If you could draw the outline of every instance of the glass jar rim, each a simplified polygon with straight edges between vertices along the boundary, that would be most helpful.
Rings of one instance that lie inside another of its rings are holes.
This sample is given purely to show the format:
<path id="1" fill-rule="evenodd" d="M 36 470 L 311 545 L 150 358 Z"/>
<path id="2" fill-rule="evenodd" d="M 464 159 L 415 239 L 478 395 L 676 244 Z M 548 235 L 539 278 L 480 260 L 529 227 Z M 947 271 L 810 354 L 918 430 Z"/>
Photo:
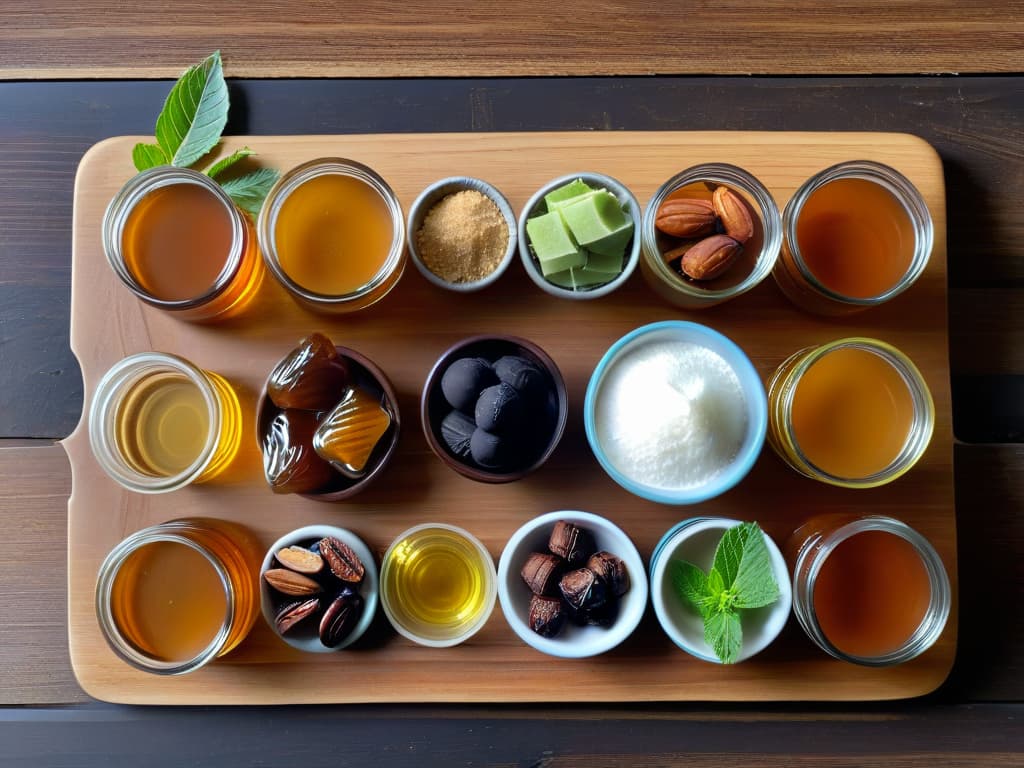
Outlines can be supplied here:
<path id="1" fill-rule="evenodd" d="M 886 302 L 910 287 L 923 272 L 927 265 L 934 245 L 934 227 L 930 211 L 919 190 L 901 173 L 888 165 L 868 160 L 857 160 L 838 163 L 813 175 L 801 185 L 787 203 L 782 214 L 782 230 L 788 251 L 802 278 L 818 292 L 831 299 L 846 304 L 866 308 Z M 844 295 L 825 286 L 814 274 L 803 257 L 797 235 L 797 225 L 804 206 L 813 193 L 827 184 L 842 179 L 857 179 L 877 184 L 892 194 L 906 213 L 915 234 L 914 251 L 906 273 L 891 288 L 876 296 L 863 298 Z"/>
<path id="2" fill-rule="evenodd" d="M 952 596 L 949 578 L 941 558 L 930 542 L 914 528 L 894 518 L 880 515 L 871 515 L 851 521 L 822 536 L 812 546 L 804 545 L 798 555 L 794 567 L 793 604 L 799 623 L 819 646 L 835 658 L 866 666 L 888 666 L 910 660 L 930 648 L 942 633 L 951 611 Z M 877 531 L 899 536 L 913 546 L 928 574 L 930 595 L 928 607 L 919 625 L 901 646 L 879 656 L 865 657 L 843 652 L 831 642 L 820 627 L 814 605 L 814 590 L 818 576 L 829 555 L 841 544 L 859 533 Z"/>
<path id="3" fill-rule="evenodd" d="M 235 594 L 229 575 L 222 562 L 203 545 L 183 535 L 160 530 L 161 526 L 154 526 L 139 531 L 120 542 L 107 556 L 100 567 L 97 581 L 95 605 L 101 629 L 111 648 L 121 659 L 138 669 L 161 675 L 180 675 L 195 670 L 216 658 L 230 635 L 234 619 Z M 223 587 L 226 600 L 226 613 L 220 629 L 208 645 L 193 658 L 179 661 L 163 661 L 152 657 L 134 646 L 122 633 L 111 607 L 113 590 L 122 567 L 132 555 L 145 547 L 160 542 L 166 542 L 187 546 L 204 557 L 217 574 Z"/>
<path id="4" fill-rule="evenodd" d="M 378 173 L 366 165 L 346 158 L 330 157 L 311 160 L 293 168 L 279 178 L 269 192 L 260 211 L 257 226 L 259 244 L 267 267 L 288 291 L 314 305 L 333 306 L 348 304 L 369 295 L 382 286 L 400 265 L 406 237 L 405 222 L 400 202 L 392 189 Z M 288 275 L 281 264 L 276 241 L 276 229 L 278 216 L 282 207 L 290 195 L 301 185 L 317 177 L 327 175 L 347 176 L 363 182 L 377 193 L 385 204 L 392 222 L 392 239 L 389 251 L 378 270 L 369 281 L 353 291 L 338 295 L 319 293 L 301 285 Z"/>
<path id="5" fill-rule="evenodd" d="M 930 441 L 934 429 L 935 413 L 933 398 L 921 372 L 907 356 L 895 347 L 879 340 L 865 337 L 849 337 L 797 352 L 789 359 L 804 356 L 785 377 L 781 399 L 781 407 L 787 416 L 781 426 L 788 442 L 799 461 L 812 470 L 817 478 L 834 485 L 853 488 L 871 488 L 890 482 L 911 469 L 922 456 Z M 849 478 L 836 475 L 823 469 L 810 460 L 801 449 L 790 418 L 796 391 L 803 376 L 813 365 L 832 352 L 847 348 L 858 349 L 877 355 L 897 371 L 906 385 L 914 406 L 914 417 L 902 449 L 885 468 L 867 477 Z M 780 368 L 786 367 L 787 359 Z"/>
<path id="6" fill-rule="evenodd" d="M 206 175 L 190 169 L 167 166 L 158 166 L 141 172 L 128 181 L 111 200 L 104 214 L 102 225 L 103 248 L 108 262 L 123 283 L 140 299 L 161 309 L 173 311 L 187 310 L 207 304 L 226 290 L 241 266 L 245 249 L 246 226 L 241 214 L 230 197 L 219 184 Z M 129 215 L 145 197 L 154 191 L 175 184 L 192 184 L 207 190 L 226 209 L 232 228 L 231 245 L 223 268 L 208 291 L 197 297 L 178 300 L 161 299 L 146 290 L 128 267 L 124 257 L 122 243 L 123 231 Z"/>
<path id="7" fill-rule="evenodd" d="M 388 620 L 400 634 L 418 644 L 430 647 L 450 647 L 464 642 L 478 632 L 488 620 L 493 612 L 497 598 L 497 569 L 489 552 L 479 539 L 463 528 L 445 523 L 421 523 L 410 528 L 397 535 L 386 551 L 381 561 L 379 584 L 379 597 L 381 606 Z M 457 635 L 443 638 L 430 638 L 411 630 L 393 610 L 386 577 L 393 567 L 391 556 L 397 546 L 409 537 L 429 530 L 439 530 L 455 534 L 465 540 L 478 554 L 483 568 L 486 584 L 485 603 L 478 616 L 471 624 Z"/>
<path id="8" fill-rule="evenodd" d="M 172 491 L 184 487 L 201 475 L 215 455 L 222 419 L 220 403 L 213 385 L 202 370 L 180 356 L 158 352 L 146 352 L 127 356 L 112 366 L 97 385 L 89 411 L 89 437 L 94 456 L 105 472 L 121 485 L 135 492 L 152 494 Z M 206 405 L 209 424 L 206 440 L 198 456 L 190 465 L 177 474 L 164 477 L 150 476 L 130 467 L 111 432 L 112 423 L 121 404 L 121 397 L 128 386 L 134 383 L 147 371 L 158 371 L 161 367 L 183 375 L 200 390 Z"/>
<path id="9" fill-rule="evenodd" d="M 716 302 L 742 295 L 760 283 L 772 272 L 781 249 L 782 239 L 782 224 L 778 207 L 770 192 L 756 177 L 740 167 L 725 163 L 705 163 L 693 166 L 674 175 L 661 185 L 645 207 L 642 220 L 641 237 L 643 258 L 659 280 L 691 298 Z M 759 209 L 763 234 L 762 248 L 754 268 L 741 283 L 723 289 L 710 289 L 694 287 L 680 278 L 661 258 L 655 223 L 658 209 L 671 194 L 683 187 L 701 181 L 708 181 L 739 189 L 753 200 Z"/>

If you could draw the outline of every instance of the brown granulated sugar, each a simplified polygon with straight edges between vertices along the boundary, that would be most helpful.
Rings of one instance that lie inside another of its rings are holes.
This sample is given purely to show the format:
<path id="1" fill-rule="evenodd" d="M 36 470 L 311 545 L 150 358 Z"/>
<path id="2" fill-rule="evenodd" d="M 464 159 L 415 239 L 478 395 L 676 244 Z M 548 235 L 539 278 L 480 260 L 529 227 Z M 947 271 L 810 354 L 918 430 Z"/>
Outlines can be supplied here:
<path id="1" fill-rule="evenodd" d="M 509 236 L 506 220 L 494 202 L 484 194 L 475 190 L 464 190 L 444 197 L 430 209 L 416 235 L 416 244 L 421 260 L 430 271 L 446 282 L 455 283 L 475 282 L 491 274 L 500 264 L 508 246 Z"/>

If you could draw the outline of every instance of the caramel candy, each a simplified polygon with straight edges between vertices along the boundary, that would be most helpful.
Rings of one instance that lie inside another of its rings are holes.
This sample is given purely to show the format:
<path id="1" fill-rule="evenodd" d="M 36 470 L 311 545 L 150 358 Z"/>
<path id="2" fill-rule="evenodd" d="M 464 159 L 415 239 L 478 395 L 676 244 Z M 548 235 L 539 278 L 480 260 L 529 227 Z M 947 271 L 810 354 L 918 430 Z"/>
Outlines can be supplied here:
<path id="1" fill-rule="evenodd" d="M 554 554 L 565 559 L 572 565 L 584 564 L 596 548 L 592 535 L 587 531 L 569 522 L 560 520 L 556 522 L 549 539 L 549 550 Z"/>
<path id="2" fill-rule="evenodd" d="M 379 399 L 356 386 L 347 392 L 342 400 L 321 421 L 313 437 L 313 446 L 318 455 L 347 477 L 357 479 L 365 474 L 371 453 L 392 424 L 392 415 L 381 403 Z"/>
<path id="3" fill-rule="evenodd" d="M 269 398 L 277 407 L 311 410 L 326 410 L 332 407 L 344 393 L 348 385 L 349 375 L 347 362 L 337 353 L 335 345 L 325 336 L 319 333 L 312 333 L 275 366 L 268 379 L 267 390 Z"/>
<path id="4" fill-rule="evenodd" d="M 318 456 L 313 448 L 313 434 L 318 426 L 313 412 L 298 410 L 285 410 L 277 414 L 262 437 L 261 443 L 266 481 L 275 493 L 308 493 L 317 491 L 328 485 L 335 476 L 332 467 Z"/>

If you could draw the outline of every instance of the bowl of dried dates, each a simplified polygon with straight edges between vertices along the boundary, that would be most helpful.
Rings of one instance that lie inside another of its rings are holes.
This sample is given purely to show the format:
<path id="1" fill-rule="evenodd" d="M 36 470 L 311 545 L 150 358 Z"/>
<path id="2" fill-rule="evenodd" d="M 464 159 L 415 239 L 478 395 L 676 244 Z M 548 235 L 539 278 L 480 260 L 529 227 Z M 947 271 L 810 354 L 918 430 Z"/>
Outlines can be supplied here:
<path id="1" fill-rule="evenodd" d="M 358 640 L 370 625 L 377 607 L 379 581 L 377 565 L 370 550 L 360 538 L 348 530 L 327 525 L 311 525 L 296 530 L 282 537 L 269 548 L 262 565 L 260 580 L 262 612 L 267 623 L 282 640 L 299 650 L 322 653 L 342 650 Z"/>
<path id="2" fill-rule="evenodd" d="M 646 571 L 638 551 L 626 533 L 605 518 L 583 511 L 554 511 L 531 520 L 512 535 L 501 556 L 498 571 L 499 600 L 506 619 L 519 638 L 542 653 L 565 658 L 580 658 L 598 655 L 614 648 L 632 634 L 643 616 L 648 594 Z"/>

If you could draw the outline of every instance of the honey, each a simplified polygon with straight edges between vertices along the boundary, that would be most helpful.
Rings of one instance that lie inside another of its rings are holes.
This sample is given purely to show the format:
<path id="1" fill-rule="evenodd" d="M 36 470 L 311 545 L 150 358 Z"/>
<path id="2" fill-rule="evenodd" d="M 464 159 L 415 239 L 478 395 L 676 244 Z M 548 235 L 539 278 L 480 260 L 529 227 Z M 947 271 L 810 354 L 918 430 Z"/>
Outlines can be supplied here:
<path id="1" fill-rule="evenodd" d="M 315 310 L 340 313 L 360 310 L 380 300 L 395 286 L 403 271 L 406 257 L 404 217 L 398 198 L 384 180 L 371 169 L 355 161 L 338 158 L 320 158 L 293 168 L 274 185 L 263 204 L 258 221 L 259 242 L 267 267 L 297 301 Z"/>
<path id="2" fill-rule="evenodd" d="M 850 338 L 795 353 L 776 370 L 768 384 L 769 414 L 768 440 L 779 456 L 801 474 L 832 484 L 860 488 L 873 487 L 892 481 L 910 469 L 925 452 L 934 428 L 934 407 L 928 388 L 919 370 L 904 354 L 887 344 L 874 339 Z"/>
<path id="3" fill-rule="evenodd" d="M 138 668 L 162 674 L 186 673 L 232 650 L 247 636 L 259 611 L 259 572 L 260 554 L 258 542 L 245 528 L 222 520 L 196 518 L 169 522 L 141 530 L 118 544 L 101 565 L 97 583 L 97 610 L 101 628 L 113 651 Z"/>
<path id="4" fill-rule="evenodd" d="M 820 648 L 840 659 L 875 667 L 904 662 L 927 650 L 940 636 L 949 614 L 951 601 L 950 585 L 942 562 L 934 548 L 921 534 L 898 520 L 881 516 L 856 517 L 842 514 L 821 514 L 805 522 L 793 533 L 786 545 L 786 557 L 793 571 L 793 606 L 800 625 Z"/>
<path id="5" fill-rule="evenodd" d="M 144 301 L 188 320 L 222 320 L 241 313 L 250 303 L 262 282 L 263 268 L 252 223 L 216 182 L 197 172 L 186 169 L 163 167 L 143 172 L 128 182 L 110 204 L 103 221 L 104 250 L 112 267 L 125 285 Z"/>
<path id="6" fill-rule="evenodd" d="M 397 539 L 384 556 L 381 578 L 381 599 L 386 614 L 398 631 L 409 638 L 426 645 L 452 645 L 463 641 L 483 624 L 493 609 L 496 593 L 494 564 L 489 555 L 479 542 L 464 531 L 450 526 L 428 524 L 411 529 Z"/>
<path id="7" fill-rule="evenodd" d="M 874 182 L 856 178 L 844 178 L 827 183 L 812 193 L 804 204 L 797 226 L 797 239 L 803 259 L 812 273 L 828 289 L 843 296 L 865 299 L 880 295 L 892 289 L 906 273 L 914 256 L 915 238 L 913 226 L 905 208 L 891 192 Z"/>
<path id="8" fill-rule="evenodd" d="M 216 373 L 201 370 L 179 357 L 157 353 L 141 353 L 124 359 L 110 369 L 99 384 L 89 413 L 89 435 L 94 454 L 103 469 L 118 482 L 132 490 L 152 493 L 173 490 L 192 482 L 203 482 L 215 478 L 230 466 L 239 449 L 242 430 L 242 415 L 238 397 L 228 382 Z"/>
<path id="9" fill-rule="evenodd" d="M 906 383 L 899 372 L 888 361 L 862 348 L 848 347 L 834 350 L 813 363 L 804 373 L 797 384 L 792 403 L 792 427 L 797 446 L 809 462 L 832 475 L 851 478 L 867 477 L 882 471 L 896 459 L 906 442 L 914 416 L 914 403 Z"/>
<path id="10" fill-rule="evenodd" d="M 889 300 L 910 287 L 924 273 L 933 247 L 934 229 L 927 203 L 914 185 L 894 168 L 868 161 L 853 161 L 831 166 L 804 182 L 786 205 L 783 215 L 784 243 L 772 274 L 783 293 L 793 302 L 809 312 L 828 315 L 841 315 L 866 309 Z"/>

